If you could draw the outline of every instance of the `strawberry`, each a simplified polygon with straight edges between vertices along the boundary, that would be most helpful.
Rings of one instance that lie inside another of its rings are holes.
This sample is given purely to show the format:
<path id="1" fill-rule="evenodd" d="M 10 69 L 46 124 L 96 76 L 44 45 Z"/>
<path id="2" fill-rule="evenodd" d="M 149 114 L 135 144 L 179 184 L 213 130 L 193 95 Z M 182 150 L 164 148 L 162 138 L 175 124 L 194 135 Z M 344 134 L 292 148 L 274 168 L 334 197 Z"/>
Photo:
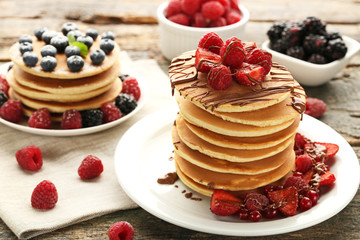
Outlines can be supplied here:
<path id="1" fill-rule="evenodd" d="M 229 66 L 235 68 L 241 67 L 245 58 L 246 54 L 242 44 L 241 40 L 235 37 L 232 37 L 226 41 L 225 45 L 223 45 L 220 49 L 220 55 L 222 59 L 224 65 Z"/>
<path id="2" fill-rule="evenodd" d="M 219 54 L 220 50 L 220 48 L 224 45 L 223 41 L 219 36 L 219 35 L 213 32 L 209 32 L 202 37 L 199 42 L 198 45 L 199 48 L 203 48 L 212 52 Z"/>
<path id="3" fill-rule="evenodd" d="M 244 49 L 246 53 L 247 56 L 253 49 L 257 48 L 257 46 L 255 42 L 243 42 L 242 44 Z"/>
<path id="4" fill-rule="evenodd" d="M 217 54 L 203 48 L 197 48 L 195 55 L 195 65 L 196 67 L 199 72 L 209 72 L 212 67 L 220 63 L 221 61 L 221 57 Z"/>
<path id="5" fill-rule="evenodd" d="M 234 70 L 234 76 L 236 81 L 243 85 L 254 85 L 258 84 L 264 80 L 265 74 L 264 68 L 262 66 L 258 65 L 243 63 L 243 67 Z"/>
<path id="6" fill-rule="evenodd" d="M 256 64 L 262 66 L 264 69 L 264 75 L 268 74 L 270 71 L 272 64 L 272 56 L 270 53 L 263 49 L 257 48 L 255 48 L 251 50 L 246 57 L 245 62 L 246 62 L 250 64 Z"/>
<path id="7" fill-rule="evenodd" d="M 224 216 L 226 216 L 234 214 L 238 211 L 240 210 L 241 200 L 230 192 L 220 189 L 215 189 L 212 195 L 211 200 L 211 204 L 210 208 L 211 212 L 217 215 Z"/>
<path id="8" fill-rule="evenodd" d="M 312 178 L 314 174 L 314 170 L 312 168 L 303 174 L 303 178 L 306 183 L 309 183 Z"/>
<path id="9" fill-rule="evenodd" d="M 317 162 L 323 162 L 325 161 L 327 156 L 326 153 L 326 147 L 322 145 L 313 143 L 306 143 L 304 146 L 304 154 L 307 155 L 308 155 Z"/>
<path id="10" fill-rule="evenodd" d="M 326 152 L 327 158 L 331 158 L 331 157 L 335 156 L 339 149 L 339 146 L 337 144 L 331 143 L 315 142 L 315 144 L 321 145 L 326 147 Z"/>
<path id="11" fill-rule="evenodd" d="M 299 155 L 296 159 L 295 164 L 297 173 L 298 172 L 304 173 L 306 172 L 313 166 L 312 159 L 311 160 L 310 156 L 306 155 Z"/>
<path id="12" fill-rule="evenodd" d="M 297 209 L 298 205 L 298 192 L 296 188 L 297 187 L 291 186 L 290 187 L 270 192 L 268 192 L 268 196 L 270 200 L 271 201 L 277 205 L 280 205 L 279 210 L 284 214 L 288 216 L 292 216 L 296 214 Z"/>
<path id="13" fill-rule="evenodd" d="M 232 83 L 232 77 L 230 69 L 224 65 L 220 64 L 212 68 L 209 73 L 208 77 L 208 81 L 212 88 L 213 88 L 217 90 L 224 90 L 230 87 Z"/>
<path id="14" fill-rule="evenodd" d="M 322 186 L 329 185 L 334 183 L 336 179 L 334 174 L 329 171 L 326 171 L 325 173 L 320 176 L 320 186 Z"/>
<path id="15" fill-rule="evenodd" d="M 302 150 L 303 152 L 304 148 L 304 145 L 308 142 L 310 141 L 306 138 L 306 137 L 299 133 L 296 133 L 295 137 L 295 141 L 294 150 Z"/>

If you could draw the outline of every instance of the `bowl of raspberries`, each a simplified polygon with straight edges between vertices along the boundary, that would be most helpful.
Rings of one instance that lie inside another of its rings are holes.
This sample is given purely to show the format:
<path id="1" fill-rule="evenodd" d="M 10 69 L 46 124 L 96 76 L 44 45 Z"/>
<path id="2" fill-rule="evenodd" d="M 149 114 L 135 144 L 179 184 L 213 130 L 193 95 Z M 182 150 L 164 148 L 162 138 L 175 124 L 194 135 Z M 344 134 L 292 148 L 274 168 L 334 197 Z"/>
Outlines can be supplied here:
<path id="1" fill-rule="evenodd" d="M 243 37 L 245 26 L 249 19 L 250 15 L 248 9 L 239 4 L 238 0 L 210 0 L 206 1 L 200 0 L 171 0 L 161 4 L 157 10 L 157 16 L 159 24 L 160 44 L 160 48 L 163 55 L 170 60 L 184 52 L 191 50 L 196 49 L 198 41 L 202 36 L 209 32 L 216 32 L 222 38 L 227 39 L 234 36 L 239 38 Z"/>
<path id="2" fill-rule="evenodd" d="M 335 31 L 328 31 L 324 22 L 320 18 L 313 16 L 309 16 L 302 20 L 286 22 L 284 21 L 275 21 L 267 32 L 268 40 L 263 43 L 262 47 L 272 54 L 274 62 L 278 62 L 288 68 L 298 82 L 305 86 L 318 86 L 324 84 L 329 81 L 348 64 L 350 60 L 360 49 L 360 44 L 355 40 L 343 35 Z"/>

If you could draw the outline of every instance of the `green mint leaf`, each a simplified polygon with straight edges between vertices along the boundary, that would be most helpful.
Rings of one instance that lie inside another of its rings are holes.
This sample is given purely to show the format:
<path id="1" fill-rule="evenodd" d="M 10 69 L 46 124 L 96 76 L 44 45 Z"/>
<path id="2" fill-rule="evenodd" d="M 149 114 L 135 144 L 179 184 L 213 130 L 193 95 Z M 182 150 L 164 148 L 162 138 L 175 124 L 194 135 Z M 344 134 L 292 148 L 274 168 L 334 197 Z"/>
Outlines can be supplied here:
<path id="1" fill-rule="evenodd" d="M 87 45 L 83 44 L 85 43 L 78 42 L 76 41 L 74 36 L 71 34 L 69 34 L 68 39 L 69 45 L 74 46 L 75 46 L 79 47 L 82 56 L 86 57 L 88 53 L 88 49 Z"/>
<path id="2" fill-rule="evenodd" d="M 76 41 L 74 36 L 71 34 L 69 34 L 68 37 L 68 41 L 70 45 L 74 42 Z"/>

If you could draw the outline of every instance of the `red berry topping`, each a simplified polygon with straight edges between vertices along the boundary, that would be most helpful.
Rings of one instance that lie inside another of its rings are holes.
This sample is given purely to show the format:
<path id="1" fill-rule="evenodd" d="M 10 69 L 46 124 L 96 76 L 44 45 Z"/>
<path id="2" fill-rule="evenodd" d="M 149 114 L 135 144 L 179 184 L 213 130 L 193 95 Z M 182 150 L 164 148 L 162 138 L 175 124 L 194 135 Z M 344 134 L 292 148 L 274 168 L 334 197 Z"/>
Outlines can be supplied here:
<path id="1" fill-rule="evenodd" d="M 307 172 L 312 166 L 313 164 L 311 157 L 307 155 L 299 155 L 296 159 L 295 163 L 296 169 L 296 171 L 303 173 Z"/>
<path id="2" fill-rule="evenodd" d="M 170 0 L 166 9 L 165 10 L 165 15 L 167 18 L 171 16 L 175 15 L 179 13 L 181 13 L 182 10 L 181 5 L 181 0 Z"/>
<path id="3" fill-rule="evenodd" d="M 336 180 L 335 175 L 329 171 L 326 171 L 325 173 L 320 176 L 320 186 L 324 186 L 333 184 Z"/>
<path id="4" fill-rule="evenodd" d="M 307 114 L 313 117 L 318 118 L 322 116 L 325 112 L 326 110 L 326 103 L 321 100 L 317 98 L 307 97 L 306 100 L 306 107 L 305 114 Z"/>
<path id="5" fill-rule="evenodd" d="M 187 14 L 191 15 L 195 13 L 199 10 L 201 6 L 202 0 L 182 0 L 181 3 L 181 7 L 183 12 Z"/>
<path id="6" fill-rule="evenodd" d="M 287 188 L 291 186 L 296 187 L 297 191 L 300 193 L 304 193 L 309 190 L 309 185 L 307 184 L 303 178 L 294 176 L 290 176 L 286 181 L 284 185 L 284 188 Z"/>
<path id="7" fill-rule="evenodd" d="M 242 64 L 245 59 L 246 54 L 240 39 L 239 39 L 235 37 L 231 37 L 233 38 L 228 39 L 224 45 L 220 48 L 220 55 L 222 58 L 223 64 L 234 68 L 241 67 Z"/>
<path id="8" fill-rule="evenodd" d="M 224 216 L 226 216 L 234 214 L 240 209 L 240 204 L 241 200 L 237 197 L 231 193 L 227 191 L 219 189 L 215 189 L 212 195 L 211 200 L 211 204 L 210 208 L 211 212 L 217 215 Z"/>
<path id="9" fill-rule="evenodd" d="M 9 100 L 3 104 L 0 109 L 0 116 L 4 119 L 11 122 L 16 123 L 20 122 L 21 119 L 23 114 L 22 109 L 22 105 L 20 101 L 18 100 Z"/>
<path id="10" fill-rule="evenodd" d="M 56 188 L 54 184 L 48 180 L 44 180 L 37 185 L 33 191 L 31 198 L 31 202 L 32 206 L 33 207 L 37 209 L 50 209 L 54 208 L 58 200 L 58 193 Z"/>
<path id="11" fill-rule="evenodd" d="M 114 121 L 120 118 L 121 117 L 121 113 L 119 109 L 114 103 L 110 102 L 102 104 L 102 105 L 100 109 L 103 113 L 103 122 L 107 123 L 110 122 Z"/>
<path id="12" fill-rule="evenodd" d="M 81 179 L 90 179 L 94 178 L 98 176 L 103 172 L 103 167 L 102 162 L 98 157 L 91 155 L 87 155 L 89 156 L 85 157 L 78 169 L 78 173 Z"/>
<path id="13" fill-rule="evenodd" d="M 245 207 L 250 211 L 259 211 L 263 210 L 263 208 L 269 204 L 269 199 L 264 195 L 259 193 L 251 192 L 247 194 L 245 198 Z"/>
<path id="14" fill-rule="evenodd" d="M 178 24 L 187 26 L 188 24 L 189 26 L 189 17 L 183 13 L 180 13 L 173 15 L 168 18 L 171 21 Z"/>
<path id="15" fill-rule="evenodd" d="M 42 153 L 40 149 L 36 146 L 32 145 L 31 146 L 27 146 L 17 151 L 15 155 L 17 161 L 19 165 L 23 168 L 27 170 L 33 171 L 37 171 L 42 167 L 43 163 L 42 157 Z"/>
<path id="16" fill-rule="evenodd" d="M 137 79 L 133 77 L 127 77 L 123 82 L 123 86 L 122 93 L 133 95 L 136 101 L 140 100 L 141 92 Z"/>
<path id="17" fill-rule="evenodd" d="M 301 198 L 301 199 L 299 203 L 300 209 L 303 211 L 309 210 L 312 206 L 312 202 L 308 197 L 305 197 Z"/>
<path id="18" fill-rule="evenodd" d="M 49 110 L 46 108 L 41 108 L 33 112 L 28 121 L 29 128 L 30 127 L 35 128 L 46 129 L 50 129 L 51 125 L 51 118 Z"/>
<path id="19" fill-rule="evenodd" d="M 131 224 L 125 221 L 121 221 L 113 224 L 108 230 L 108 234 L 109 240 L 132 240 L 134 235 L 134 230 Z"/>
<path id="20" fill-rule="evenodd" d="M 249 55 L 252 50 L 256 48 L 257 48 L 257 46 L 255 42 L 243 42 L 242 44 L 244 49 L 246 53 L 246 55 Z"/>
<path id="21" fill-rule="evenodd" d="M 264 73 L 265 75 L 269 73 L 272 65 L 272 55 L 268 52 L 265 50 L 259 48 L 255 48 L 251 50 L 247 56 L 245 61 L 248 63 L 253 64 L 257 64 L 263 67 L 264 67 Z"/>
<path id="22" fill-rule="evenodd" d="M 240 21 L 242 18 L 242 16 L 239 10 L 232 9 L 228 11 L 225 16 L 225 19 L 227 23 L 227 25 L 230 25 Z"/>
<path id="23" fill-rule="evenodd" d="M 221 58 L 219 55 L 212 52 L 203 48 L 197 48 L 196 52 L 195 53 L 195 66 L 199 72 L 209 72 L 211 68 L 221 62 Z"/>
<path id="24" fill-rule="evenodd" d="M 261 83 L 264 79 L 265 77 L 264 70 L 263 66 L 244 63 L 243 62 L 243 66 L 234 70 L 234 77 L 237 82 L 243 85 L 248 85 L 252 86 Z"/>
<path id="25" fill-rule="evenodd" d="M 198 44 L 198 48 L 203 48 L 212 52 L 219 54 L 220 50 L 220 48 L 224 45 L 223 41 L 218 34 L 217 34 L 213 32 L 208 32 L 210 33 L 205 34 L 200 40 Z"/>
<path id="26" fill-rule="evenodd" d="M 225 13 L 225 9 L 223 5 L 220 2 L 216 1 L 210 1 L 206 2 L 202 5 L 201 10 L 202 14 L 207 18 L 211 20 L 215 20 L 219 18 Z"/>
<path id="27" fill-rule="evenodd" d="M 71 110 L 66 110 L 63 114 L 61 124 L 61 128 L 64 129 L 78 129 L 82 127 L 82 119 L 81 115 L 78 110 L 73 109 L 69 109 Z"/>
<path id="28" fill-rule="evenodd" d="M 232 83 L 232 77 L 231 72 L 229 68 L 221 64 L 216 66 L 211 69 L 208 75 L 208 81 L 211 87 L 217 90 L 224 90 L 230 87 Z"/>
<path id="29" fill-rule="evenodd" d="M 275 203 L 276 205 L 280 205 L 279 210 L 284 214 L 288 216 L 292 216 L 296 214 L 297 209 L 298 205 L 298 192 L 296 188 L 297 187 L 292 186 L 291 187 L 278 190 L 270 192 L 268 192 L 268 196 L 271 202 Z"/>

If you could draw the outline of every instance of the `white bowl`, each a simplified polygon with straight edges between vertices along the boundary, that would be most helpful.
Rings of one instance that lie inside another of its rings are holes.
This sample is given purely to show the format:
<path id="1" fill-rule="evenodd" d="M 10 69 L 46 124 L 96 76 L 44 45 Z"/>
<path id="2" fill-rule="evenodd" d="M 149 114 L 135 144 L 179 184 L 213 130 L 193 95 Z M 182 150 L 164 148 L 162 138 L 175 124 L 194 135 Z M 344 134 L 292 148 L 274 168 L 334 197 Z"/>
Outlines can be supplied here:
<path id="1" fill-rule="evenodd" d="M 272 59 L 273 61 L 285 66 L 292 74 L 297 81 L 302 85 L 307 86 L 318 86 L 326 83 L 332 79 L 337 73 L 344 69 L 350 60 L 360 49 L 360 43 L 352 38 L 346 36 L 342 36 L 348 49 L 346 55 L 341 59 L 331 62 L 327 64 L 315 64 L 286 55 L 276 51 L 270 49 L 270 42 L 271 41 L 267 40 L 262 44 L 262 48 L 266 50 L 272 54 Z"/>
<path id="2" fill-rule="evenodd" d="M 202 36 L 209 32 L 216 32 L 225 42 L 225 40 L 234 36 L 240 39 L 243 37 L 244 32 L 246 24 L 249 20 L 250 15 L 248 10 L 244 6 L 238 5 L 242 13 L 242 18 L 239 22 L 229 25 L 221 27 L 206 28 L 202 28 L 186 26 L 181 25 L 173 22 L 169 20 L 165 17 L 164 12 L 169 2 L 165 2 L 158 6 L 157 12 L 157 16 L 159 24 L 160 38 L 160 48 L 163 54 L 166 58 L 170 60 L 184 52 L 191 50 L 196 49 L 199 41 Z"/>

